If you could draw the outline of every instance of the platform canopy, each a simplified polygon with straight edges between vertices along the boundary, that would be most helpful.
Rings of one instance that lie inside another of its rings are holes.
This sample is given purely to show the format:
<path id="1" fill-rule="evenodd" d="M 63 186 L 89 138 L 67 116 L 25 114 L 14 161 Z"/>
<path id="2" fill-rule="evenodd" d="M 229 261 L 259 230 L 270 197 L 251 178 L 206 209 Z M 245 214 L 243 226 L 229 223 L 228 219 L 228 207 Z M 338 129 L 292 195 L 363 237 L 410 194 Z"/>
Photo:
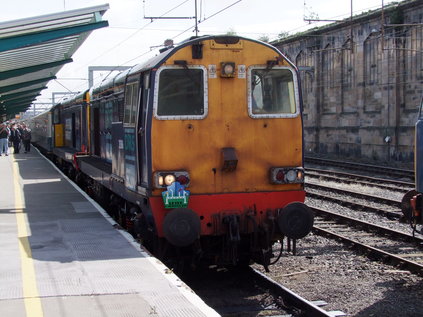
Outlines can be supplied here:
<path id="1" fill-rule="evenodd" d="M 40 94 L 42 90 L 47 88 L 47 83 L 51 80 L 56 79 L 56 75 L 65 64 L 72 62 L 71 57 L 83 43 L 93 30 L 108 26 L 108 21 L 102 21 L 103 14 L 109 9 L 109 4 L 104 5 L 34 17 L 0 23 L 0 121 L 14 117 L 17 113 L 26 111 Z"/>

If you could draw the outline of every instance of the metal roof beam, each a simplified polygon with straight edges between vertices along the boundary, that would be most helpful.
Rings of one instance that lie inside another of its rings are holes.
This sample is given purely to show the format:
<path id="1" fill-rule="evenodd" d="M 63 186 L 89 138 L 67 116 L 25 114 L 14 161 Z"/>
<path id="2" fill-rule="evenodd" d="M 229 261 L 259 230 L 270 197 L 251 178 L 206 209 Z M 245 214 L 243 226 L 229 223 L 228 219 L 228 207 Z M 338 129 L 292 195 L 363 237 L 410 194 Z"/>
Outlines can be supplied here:
<path id="1" fill-rule="evenodd" d="M 6 94 L 0 95 L 0 102 L 5 101 L 12 100 L 23 95 L 24 95 L 41 92 L 39 91 L 47 88 L 47 86 L 46 86 L 38 88 L 32 89 L 31 89 L 19 92 L 20 93 L 16 93 Z"/>
<path id="2" fill-rule="evenodd" d="M 29 95 L 26 96 L 16 97 L 3 102 L 6 106 L 16 103 L 22 102 L 26 102 L 26 101 L 34 99 L 38 96 L 42 94 L 38 93 Z"/>
<path id="3" fill-rule="evenodd" d="M 41 43 L 82 33 L 94 30 L 100 28 L 109 26 L 107 21 L 101 21 L 99 22 L 93 23 L 85 25 L 82 25 L 64 29 L 53 30 L 44 32 L 39 32 L 36 34 L 29 34 L 18 36 L 0 39 L 0 52 L 31 46 Z"/>
<path id="4" fill-rule="evenodd" d="M 4 93 L 5 92 L 15 90 L 33 85 L 38 84 L 45 83 L 49 81 L 58 78 L 55 76 L 49 76 L 51 77 L 47 77 L 31 81 L 28 81 L 23 83 L 6 86 L 0 87 L 0 94 Z"/>
<path id="5" fill-rule="evenodd" d="M 23 108 L 29 107 L 31 102 L 32 102 L 33 98 L 32 98 L 25 101 L 21 101 L 17 103 L 13 103 L 6 106 L 6 109 L 10 109 Z"/>
<path id="6" fill-rule="evenodd" d="M 17 21 L 19 25 L 28 26 L 30 28 L 34 25 L 47 21 L 58 20 L 62 19 L 67 20 L 71 18 L 89 14 L 98 13 L 102 15 L 110 8 L 109 4 L 104 4 L 106 5 L 102 5 L 72 10 L 68 10 L 57 13 L 52 13 L 44 15 L 39 16 L 20 19 L 19 20 L 2 22 L 0 24 L 0 28 L 8 28 L 16 26 Z"/>
<path id="7" fill-rule="evenodd" d="M 66 59 L 59 61 L 49 63 L 41 64 L 33 66 L 16 69 L 11 70 L 2 72 L 0 72 L 0 80 L 3 80 L 8 79 L 14 77 L 21 76 L 26 74 L 31 73 L 50 68 L 63 65 L 69 63 L 73 61 L 70 57 L 69 59 Z"/>
<path id="8" fill-rule="evenodd" d="M 18 100 L 10 102 L 4 103 L 8 109 L 9 108 L 10 108 L 22 105 L 29 106 L 28 102 L 29 103 L 36 99 L 36 97 L 42 94 L 37 94 L 29 97 L 23 98 L 22 98 Z"/>
<path id="9" fill-rule="evenodd" d="M 12 115 L 12 117 L 16 114 L 20 112 L 24 112 L 29 108 L 26 106 L 19 106 L 21 107 L 17 107 L 7 108 L 2 112 L 8 115 Z"/>

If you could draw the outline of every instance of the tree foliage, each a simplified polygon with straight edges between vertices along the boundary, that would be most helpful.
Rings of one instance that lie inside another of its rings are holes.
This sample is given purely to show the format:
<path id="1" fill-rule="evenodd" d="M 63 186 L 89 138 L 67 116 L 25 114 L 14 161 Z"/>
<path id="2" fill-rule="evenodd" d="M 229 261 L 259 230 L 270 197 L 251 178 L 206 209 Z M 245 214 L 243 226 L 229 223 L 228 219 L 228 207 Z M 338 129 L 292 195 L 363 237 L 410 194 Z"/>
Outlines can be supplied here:
<path id="1" fill-rule="evenodd" d="M 270 39 L 268 35 L 264 34 L 262 35 L 257 39 L 263 42 L 269 43 L 270 41 Z"/>
<path id="2" fill-rule="evenodd" d="M 236 31 L 232 28 L 230 28 L 226 33 L 226 35 L 237 35 Z"/>
<path id="3" fill-rule="evenodd" d="M 278 35 L 278 39 L 283 39 L 289 36 L 289 32 L 285 31 L 281 31 Z"/>

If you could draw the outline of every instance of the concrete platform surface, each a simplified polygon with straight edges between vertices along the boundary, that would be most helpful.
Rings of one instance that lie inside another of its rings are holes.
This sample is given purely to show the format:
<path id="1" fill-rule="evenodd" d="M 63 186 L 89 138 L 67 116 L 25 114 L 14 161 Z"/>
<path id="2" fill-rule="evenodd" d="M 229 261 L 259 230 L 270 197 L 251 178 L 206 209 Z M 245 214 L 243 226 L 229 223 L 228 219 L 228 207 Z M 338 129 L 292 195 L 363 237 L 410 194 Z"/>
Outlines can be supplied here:
<path id="1" fill-rule="evenodd" d="M 64 177 L 52 164 L 32 148 L 31 153 L 5 156 L 0 156 L 0 317 L 35 316 L 39 317 L 86 316 L 158 316 L 181 317 L 220 316 L 208 306 L 188 287 L 159 261 L 143 250 L 130 235 L 114 226 L 115 222 L 105 213 L 103 209 Z"/>

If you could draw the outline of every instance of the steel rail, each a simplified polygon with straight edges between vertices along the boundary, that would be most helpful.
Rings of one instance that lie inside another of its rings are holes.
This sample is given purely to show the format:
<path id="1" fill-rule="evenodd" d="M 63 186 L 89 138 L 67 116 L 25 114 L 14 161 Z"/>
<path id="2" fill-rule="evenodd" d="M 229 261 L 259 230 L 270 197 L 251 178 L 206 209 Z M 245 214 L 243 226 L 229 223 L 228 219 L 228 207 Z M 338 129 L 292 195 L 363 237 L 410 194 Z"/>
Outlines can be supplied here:
<path id="1" fill-rule="evenodd" d="M 305 157 L 305 163 L 309 163 L 330 166 L 339 167 L 352 170 L 358 170 L 362 171 L 365 170 L 370 171 L 373 173 L 384 174 L 388 174 L 393 176 L 406 177 L 414 180 L 414 170 L 409 170 L 397 168 L 387 167 L 383 167 L 379 165 L 366 164 L 353 162 L 336 161 L 336 160 L 327 159 L 311 157 Z"/>
<path id="2" fill-rule="evenodd" d="M 314 207 L 310 207 L 316 215 L 324 217 L 331 217 L 346 223 L 352 224 L 357 227 L 367 228 L 369 232 L 370 230 L 374 231 L 378 231 L 386 235 L 395 236 L 406 241 L 410 242 L 414 242 L 420 245 L 421 243 L 423 246 L 423 238 L 413 236 L 413 235 L 409 234 L 396 230 L 388 228 L 375 224 L 374 224 L 354 218 L 337 213 L 322 209 Z"/>
<path id="3" fill-rule="evenodd" d="M 306 191 L 306 197 L 323 200 L 333 202 L 346 207 L 353 208 L 356 210 L 367 211 L 378 214 L 382 215 L 389 219 L 398 219 L 402 220 L 404 216 L 400 211 L 394 212 L 396 211 L 390 211 L 362 204 L 344 200 L 337 198 L 321 194 L 310 192 L 312 191 Z"/>
<path id="4" fill-rule="evenodd" d="M 367 256 L 375 257 L 375 256 L 381 259 L 385 262 L 389 261 L 391 264 L 398 265 L 409 270 L 414 273 L 423 276 L 423 264 L 412 261 L 404 257 L 409 254 L 394 254 L 358 241 L 352 238 L 321 227 L 322 224 L 315 223 L 313 230 L 315 233 L 339 240 L 358 247 L 368 252 Z M 342 223 L 353 224 L 354 227 L 358 227 L 363 230 L 370 233 L 379 232 L 383 234 L 397 237 L 406 241 L 415 243 L 419 246 L 423 246 L 423 239 L 418 237 L 413 237 L 412 235 L 366 222 L 318 208 L 312 208 L 316 215 L 326 218 L 334 218 Z M 375 236 L 371 238 L 378 238 Z"/>
<path id="5" fill-rule="evenodd" d="M 396 208 L 401 209 L 401 202 L 399 201 L 377 196 L 366 194 L 361 193 L 353 191 L 346 190 L 315 184 L 308 182 L 305 184 L 305 188 L 311 188 L 319 190 L 335 192 L 336 193 L 366 200 L 373 201 L 378 203 L 396 207 Z"/>
<path id="6" fill-rule="evenodd" d="M 255 278 L 267 288 L 278 294 L 283 298 L 283 302 L 298 309 L 302 312 L 301 316 L 314 317 L 324 317 L 335 316 L 329 312 L 328 312 L 319 307 L 278 283 L 268 277 L 255 269 L 250 268 L 251 272 L 255 275 Z"/>
<path id="7" fill-rule="evenodd" d="M 342 172 L 330 170 L 314 168 L 306 168 L 305 173 L 306 176 L 317 177 L 323 178 L 329 180 L 346 183 L 356 183 L 379 188 L 398 191 L 406 192 L 415 187 L 415 183 L 388 179 L 384 178 L 379 178 L 356 174 Z"/>

